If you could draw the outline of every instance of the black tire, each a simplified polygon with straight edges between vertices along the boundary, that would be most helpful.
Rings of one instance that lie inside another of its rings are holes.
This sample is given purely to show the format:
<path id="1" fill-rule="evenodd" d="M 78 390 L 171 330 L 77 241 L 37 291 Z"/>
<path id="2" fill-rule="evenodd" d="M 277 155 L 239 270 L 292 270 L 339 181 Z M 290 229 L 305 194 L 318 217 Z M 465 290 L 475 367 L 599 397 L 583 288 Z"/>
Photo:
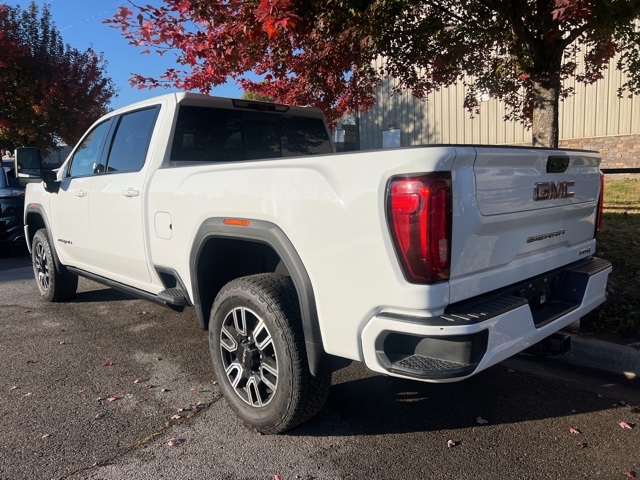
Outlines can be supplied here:
<path id="1" fill-rule="evenodd" d="M 31 254 L 35 279 L 42 297 L 49 302 L 58 302 L 66 300 L 70 298 L 76 293 L 78 284 L 78 276 L 65 269 L 61 272 L 57 272 L 51 247 L 46 229 L 39 229 L 33 237 Z"/>
<path id="2" fill-rule="evenodd" d="M 298 299 L 290 277 L 273 273 L 243 277 L 229 282 L 217 295 L 211 313 L 209 327 L 209 342 L 215 374 L 222 392 L 228 404 L 242 420 L 263 433 L 281 433 L 311 418 L 322 409 L 329 392 L 332 375 L 312 376 L 308 367 Z"/>

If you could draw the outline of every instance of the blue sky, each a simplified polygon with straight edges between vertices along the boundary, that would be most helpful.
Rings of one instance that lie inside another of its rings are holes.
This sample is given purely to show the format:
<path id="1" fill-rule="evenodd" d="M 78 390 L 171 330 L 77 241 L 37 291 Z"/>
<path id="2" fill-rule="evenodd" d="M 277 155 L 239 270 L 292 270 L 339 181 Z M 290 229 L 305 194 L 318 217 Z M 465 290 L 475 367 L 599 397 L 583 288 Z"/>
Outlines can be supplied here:
<path id="1" fill-rule="evenodd" d="M 157 76 L 167 68 L 177 66 L 169 53 L 161 57 L 156 54 L 139 54 L 143 49 L 129 45 L 127 40 L 121 36 L 120 31 L 102 23 L 105 18 L 110 18 L 116 13 L 119 6 L 127 4 L 126 0 L 52 0 L 48 1 L 36 0 L 37 5 L 49 3 L 52 18 L 64 41 L 73 47 L 83 51 L 90 47 L 98 52 L 102 52 L 107 63 L 107 75 L 112 78 L 118 90 L 118 97 L 111 100 L 111 108 L 118 108 L 134 102 L 173 91 L 165 89 L 140 90 L 129 86 L 129 79 L 132 73 L 138 73 L 147 76 Z M 212 90 L 211 95 L 230 97 L 238 97 L 243 94 L 233 81 Z M 4 0 L 3 3 L 27 9 L 31 0 Z M 144 0 L 143 4 L 161 4 L 159 0 Z"/>

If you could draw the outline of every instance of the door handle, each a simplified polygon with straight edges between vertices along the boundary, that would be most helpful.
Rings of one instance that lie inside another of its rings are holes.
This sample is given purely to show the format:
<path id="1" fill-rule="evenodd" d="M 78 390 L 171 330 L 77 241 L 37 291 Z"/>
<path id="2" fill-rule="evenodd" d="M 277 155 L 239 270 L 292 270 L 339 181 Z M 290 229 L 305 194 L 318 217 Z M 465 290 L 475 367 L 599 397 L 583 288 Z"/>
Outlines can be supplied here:
<path id="1" fill-rule="evenodd" d="M 83 190 L 79 190 L 75 192 L 75 196 L 80 197 L 85 197 L 87 196 L 87 192 Z"/>
<path id="2" fill-rule="evenodd" d="M 139 194 L 139 190 L 133 189 L 129 188 L 131 189 L 129 189 L 122 191 L 122 193 L 124 196 L 129 198 L 138 196 Z"/>

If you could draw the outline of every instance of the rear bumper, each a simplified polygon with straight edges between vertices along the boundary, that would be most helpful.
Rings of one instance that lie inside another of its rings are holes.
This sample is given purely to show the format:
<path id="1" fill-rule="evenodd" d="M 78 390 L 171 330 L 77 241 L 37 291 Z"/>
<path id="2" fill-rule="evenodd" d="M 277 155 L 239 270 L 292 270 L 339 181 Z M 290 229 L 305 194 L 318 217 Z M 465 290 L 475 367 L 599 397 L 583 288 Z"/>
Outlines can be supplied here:
<path id="1" fill-rule="evenodd" d="M 363 357 L 368 368 L 384 374 L 433 382 L 444 382 L 464 379 L 528 348 L 577 320 L 604 302 L 608 275 L 611 271 L 611 263 L 597 258 L 592 258 L 553 271 L 477 298 L 449 306 L 443 315 L 436 317 L 420 316 L 420 312 L 407 315 L 382 311 L 370 319 L 362 333 Z"/>

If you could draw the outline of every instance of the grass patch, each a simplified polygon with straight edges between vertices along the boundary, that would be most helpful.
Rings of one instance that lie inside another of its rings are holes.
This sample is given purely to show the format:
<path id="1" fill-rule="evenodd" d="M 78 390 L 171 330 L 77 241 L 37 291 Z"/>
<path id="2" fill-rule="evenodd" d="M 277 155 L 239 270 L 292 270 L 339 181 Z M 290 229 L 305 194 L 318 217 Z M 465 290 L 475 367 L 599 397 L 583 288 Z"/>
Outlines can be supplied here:
<path id="1" fill-rule="evenodd" d="M 602 228 L 598 236 L 597 255 L 613 263 L 613 271 L 609 278 L 607 290 L 607 302 L 582 319 L 581 326 L 583 331 L 616 337 L 625 343 L 640 340 L 640 179 L 605 177 L 604 214 Z"/>

